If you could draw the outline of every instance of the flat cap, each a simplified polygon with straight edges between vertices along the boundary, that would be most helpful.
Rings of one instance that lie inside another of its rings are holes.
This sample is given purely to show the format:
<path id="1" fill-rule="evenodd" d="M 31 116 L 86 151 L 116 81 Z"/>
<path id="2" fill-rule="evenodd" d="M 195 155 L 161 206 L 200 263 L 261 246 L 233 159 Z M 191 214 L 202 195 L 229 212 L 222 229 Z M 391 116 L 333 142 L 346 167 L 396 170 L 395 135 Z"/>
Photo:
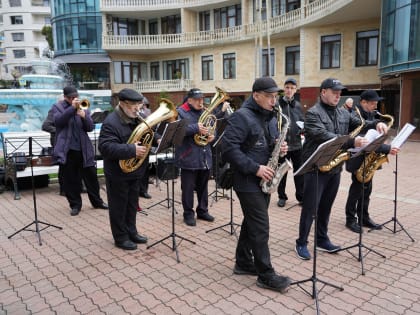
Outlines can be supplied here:
<path id="1" fill-rule="evenodd" d="M 132 89 L 127 88 L 123 88 L 118 94 L 119 100 L 122 101 L 136 101 L 138 102 L 143 100 L 143 95 Z"/>
<path id="2" fill-rule="evenodd" d="M 271 93 L 280 91 L 280 88 L 278 87 L 276 82 L 270 77 L 263 77 L 255 80 L 252 87 L 252 92 L 264 91 L 265 92 Z"/>
<path id="3" fill-rule="evenodd" d="M 368 89 L 370 90 L 366 90 L 361 93 L 360 98 L 361 100 L 372 101 L 379 101 L 383 100 L 383 97 L 380 97 L 375 90 L 374 90 Z"/>
<path id="4" fill-rule="evenodd" d="M 338 79 L 332 78 L 326 78 L 322 83 L 320 89 L 327 89 L 329 88 L 333 90 L 341 90 L 345 89 L 345 88 Z"/>
<path id="5" fill-rule="evenodd" d="M 67 86 L 65 87 L 64 87 L 63 91 L 63 95 L 66 97 L 78 97 L 78 92 L 76 88 L 72 86 Z"/>

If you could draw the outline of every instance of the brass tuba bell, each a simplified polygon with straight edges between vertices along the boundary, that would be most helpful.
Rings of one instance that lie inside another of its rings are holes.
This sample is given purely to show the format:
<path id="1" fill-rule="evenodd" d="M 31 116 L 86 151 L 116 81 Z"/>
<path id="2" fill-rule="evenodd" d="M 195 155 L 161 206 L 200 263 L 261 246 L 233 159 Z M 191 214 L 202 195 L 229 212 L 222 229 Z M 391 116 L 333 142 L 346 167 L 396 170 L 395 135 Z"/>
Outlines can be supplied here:
<path id="1" fill-rule="evenodd" d="M 87 110 L 90 106 L 90 101 L 87 99 L 82 99 L 79 103 L 78 101 L 77 109 Z"/>
<path id="2" fill-rule="evenodd" d="M 147 151 L 144 156 L 140 158 L 136 157 L 125 160 L 120 160 L 119 163 L 120 167 L 124 173 L 129 173 L 134 171 L 140 167 L 146 158 L 147 158 L 151 148 L 154 135 L 152 128 L 159 123 L 168 120 L 177 118 L 177 113 L 175 105 L 168 99 L 162 98 L 160 102 L 159 108 L 150 115 L 145 119 L 139 117 L 142 121 L 134 130 L 131 135 L 127 142 L 129 144 L 136 144 L 147 147 Z"/>

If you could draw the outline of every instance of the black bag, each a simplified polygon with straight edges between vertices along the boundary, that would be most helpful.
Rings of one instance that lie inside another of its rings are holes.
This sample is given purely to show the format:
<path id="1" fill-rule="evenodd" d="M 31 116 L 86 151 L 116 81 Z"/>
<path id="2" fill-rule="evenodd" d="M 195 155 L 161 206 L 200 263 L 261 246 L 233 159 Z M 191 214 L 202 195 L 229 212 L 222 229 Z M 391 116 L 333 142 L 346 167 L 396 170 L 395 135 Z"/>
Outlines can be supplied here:
<path id="1" fill-rule="evenodd" d="M 160 159 L 160 157 L 157 161 L 157 177 L 161 180 L 170 180 L 175 179 L 177 178 L 179 173 L 179 169 L 175 164 L 175 160 L 173 159 Z"/>
<path id="2" fill-rule="evenodd" d="M 219 170 L 217 181 L 219 187 L 223 189 L 228 189 L 232 188 L 233 184 L 233 179 L 234 171 L 230 165 L 229 163 L 225 163 L 223 167 Z"/>
<path id="3" fill-rule="evenodd" d="M 24 171 L 27 165 L 27 159 L 25 155 L 25 152 L 16 152 L 12 154 L 12 160 L 15 166 L 17 171 Z"/>

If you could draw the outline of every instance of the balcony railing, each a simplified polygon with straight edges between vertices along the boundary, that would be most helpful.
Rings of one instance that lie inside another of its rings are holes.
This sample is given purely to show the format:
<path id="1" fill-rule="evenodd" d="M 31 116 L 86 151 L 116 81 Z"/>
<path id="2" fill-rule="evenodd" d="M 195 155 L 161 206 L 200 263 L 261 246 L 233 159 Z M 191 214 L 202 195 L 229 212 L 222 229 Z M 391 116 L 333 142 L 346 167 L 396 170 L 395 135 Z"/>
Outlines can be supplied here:
<path id="1" fill-rule="evenodd" d="M 143 91 L 153 92 L 153 91 L 157 92 L 164 91 L 175 91 L 188 90 L 193 88 L 192 80 L 188 79 L 175 79 L 173 80 L 148 81 L 134 82 L 132 88 L 136 90 Z"/>
<path id="2" fill-rule="evenodd" d="M 137 50 L 151 50 L 163 48 L 184 48 L 200 46 L 207 46 L 217 44 L 225 44 L 227 41 L 232 42 L 244 41 L 253 39 L 261 34 L 272 34 L 284 32 L 288 30 L 294 29 L 322 16 L 327 11 L 333 12 L 352 1 L 350 0 L 317 0 L 300 8 L 279 16 L 274 17 L 266 21 L 210 31 L 205 31 L 175 34 L 147 35 L 104 35 L 108 32 L 104 28 L 103 42 L 103 49 L 108 50 L 134 49 Z M 196 3 L 201 1 L 185 0 L 155 0 L 159 2 L 181 3 L 192 2 Z M 141 0 L 123 0 L 125 1 L 144 2 Z M 115 0 L 103 0 L 103 2 L 110 1 Z"/>
<path id="3" fill-rule="evenodd" d="M 186 8 L 198 6 L 211 5 L 218 2 L 223 2 L 226 0 L 152 0 L 154 1 L 146 0 L 101 0 L 100 7 L 101 11 L 105 12 L 112 11 L 133 11 L 133 9 L 138 10 L 144 11 L 151 10 L 162 10 L 162 8 L 167 9 L 182 8 Z"/>

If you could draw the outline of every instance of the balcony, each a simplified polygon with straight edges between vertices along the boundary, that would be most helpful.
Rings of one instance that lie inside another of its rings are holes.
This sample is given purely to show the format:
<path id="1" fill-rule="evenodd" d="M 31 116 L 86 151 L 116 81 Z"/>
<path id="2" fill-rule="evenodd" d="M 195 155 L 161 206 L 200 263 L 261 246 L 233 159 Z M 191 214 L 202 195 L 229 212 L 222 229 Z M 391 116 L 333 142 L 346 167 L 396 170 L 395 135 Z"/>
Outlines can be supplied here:
<path id="1" fill-rule="evenodd" d="M 193 84 L 192 80 L 188 79 L 176 79 L 172 80 L 149 81 L 134 82 L 131 86 L 127 86 L 139 91 L 157 92 L 164 91 L 177 91 L 188 90 L 193 88 Z"/>
<path id="2" fill-rule="evenodd" d="M 153 11 L 160 10 L 158 11 L 167 10 L 171 10 L 175 9 L 196 7 L 213 5 L 219 3 L 228 2 L 225 0 L 156 0 L 152 1 L 148 0 L 101 0 L 100 4 L 100 8 L 101 12 L 122 12 L 143 11 Z"/>

